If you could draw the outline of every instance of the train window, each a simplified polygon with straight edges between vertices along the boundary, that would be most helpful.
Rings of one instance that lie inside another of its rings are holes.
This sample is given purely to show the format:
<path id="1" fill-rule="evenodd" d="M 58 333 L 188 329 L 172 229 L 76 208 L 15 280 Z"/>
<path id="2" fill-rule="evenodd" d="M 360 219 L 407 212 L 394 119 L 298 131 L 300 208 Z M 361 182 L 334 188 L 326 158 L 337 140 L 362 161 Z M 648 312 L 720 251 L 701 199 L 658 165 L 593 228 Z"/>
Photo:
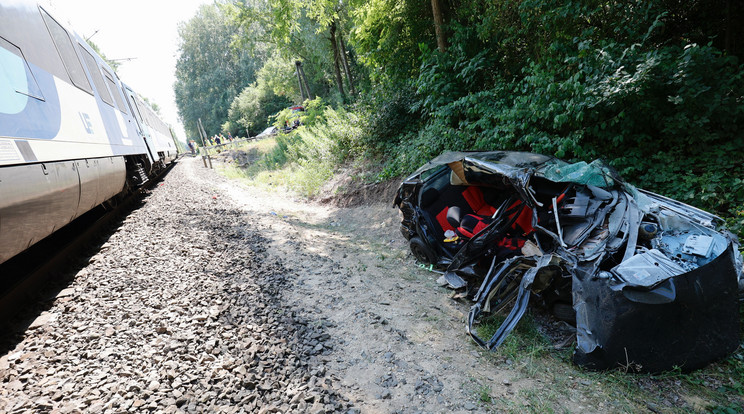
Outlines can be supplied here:
<path id="1" fill-rule="evenodd" d="M 147 118 L 146 122 L 148 125 L 149 126 L 154 129 L 155 128 L 155 124 L 153 121 L 153 117 L 154 115 L 152 111 L 148 108 L 146 112 L 147 114 Z"/>
<path id="2" fill-rule="evenodd" d="M 112 106 L 114 105 L 113 101 L 104 82 L 103 76 L 102 76 L 95 58 L 92 54 L 81 45 L 79 43 L 79 47 L 86 65 L 93 80 L 95 87 L 103 101 Z"/>
<path id="3" fill-rule="evenodd" d="M 141 126 L 143 123 L 142 116 L 140 112 L 135 99 L 134 98 L 133 92 L 131 90 L 127 89 L 125 93 L 125 98 L 126 96 L 128 103 L 129 101 L 130 108 L 136 119 Z"/>
<path id="4" fill-rule="evenodd" d="M 117 87 L 112 75 L 105 69 L 102 69 L 105 79 L 110 91 L 113 96 L 117 106 L 124 114 L 128 113 L 126 109 L 118 88 Z"/>
<path id="5" fill-rule="evenodd" d="M 75 51 L 73 44 L 66 30 L 44 10 L 40 9 L 44 20 L 61 58 L 73 84 L 79 88 L 91 94 L 93 93 L 91 86 L 85 73 L 79 58 Z"/>
<path id="6" fill-rule="evenodd" d="M 143 117 L 146 125 L 150 127 L 153 127 L 152 117 L 152 113 L 148 106 L 146 104 L 142 105 L 141 105 L 144 116 Z"/>
<path id="7" fill-rule="evenodd" d="M 150 126 L 151 123 L 149 117 L 149 113 L 146 106 L 140 101 L 138 101 L 137 106 L 138 107 L 145 125 Z"/>
<path id="8" fill-rule="evenodd" d="M 20 48 L 0 37 L 0 113 L 16 113 L 20 111 L 25 107 L 28 97 L 31 97 L 43 101 L 45 100 L 36 80 Z"/>

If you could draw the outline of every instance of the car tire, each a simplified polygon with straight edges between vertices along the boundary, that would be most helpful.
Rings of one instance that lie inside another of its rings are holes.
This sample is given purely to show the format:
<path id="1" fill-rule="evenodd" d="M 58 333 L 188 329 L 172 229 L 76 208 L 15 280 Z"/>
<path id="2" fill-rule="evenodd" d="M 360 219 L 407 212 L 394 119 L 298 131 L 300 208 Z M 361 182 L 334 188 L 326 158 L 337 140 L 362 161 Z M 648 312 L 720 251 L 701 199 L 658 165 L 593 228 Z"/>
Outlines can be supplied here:
<path id="1" fill-rule="evenodd" d="M 555 302 L 553 305 L 553 313 L 557 319 L 568 322 L 575 326 L 576 323 L 576 314 L 571 304 L 566 303 L 562 302 Z"/>
<path id="2" fill-rule="evenodd" d="M 437 256 L 433 250 L 419 237 L 414 237 L 410 240 L 409 244 L 411 251 L 416 259 L 422 263 L 431 264 L 435 264 Z"/>

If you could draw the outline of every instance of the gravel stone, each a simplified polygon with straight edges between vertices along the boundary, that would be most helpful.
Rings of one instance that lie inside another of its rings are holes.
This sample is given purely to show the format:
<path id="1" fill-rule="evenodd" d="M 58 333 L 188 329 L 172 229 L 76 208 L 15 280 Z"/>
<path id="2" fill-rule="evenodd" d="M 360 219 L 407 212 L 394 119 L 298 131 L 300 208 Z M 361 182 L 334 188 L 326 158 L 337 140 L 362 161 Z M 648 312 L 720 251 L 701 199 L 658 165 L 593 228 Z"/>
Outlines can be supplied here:
<path id="1" fill-rule="evenodd" d="M 55 412 L 130 412 L 203 413 L 347 412 L 354 409 L 331 385 L 333 380 L 325 377 L 325 360 L 317 357 L 332 352 L 331 337 L 323 324 L 306 317 L 311 313 L 286 300 L 285 292 L 293 287 L 294 277 L 279 260 L 266 252 L 266 238 L 252 225 L 257 219 L 215 192 L 213 181 L 222 179 L 215 172 L 179 164 L 143 198 L 141 207 L 130 214 L 44 313 L 37 317 L 23 338 L 5 355 L 0 355 L 0 412 L 50 411 Z"/>

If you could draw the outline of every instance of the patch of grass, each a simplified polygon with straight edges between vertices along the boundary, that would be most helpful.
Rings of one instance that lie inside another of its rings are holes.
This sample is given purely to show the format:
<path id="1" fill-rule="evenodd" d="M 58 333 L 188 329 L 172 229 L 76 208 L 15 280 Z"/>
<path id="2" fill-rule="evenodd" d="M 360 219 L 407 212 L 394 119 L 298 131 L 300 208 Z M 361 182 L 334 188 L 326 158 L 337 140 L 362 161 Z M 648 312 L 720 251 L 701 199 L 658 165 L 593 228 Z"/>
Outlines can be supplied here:
<path id="1" fill-rule="evenodd" d="M 741 412 L 744 405 L 744 346 L 740 346 L 733 354 L 724 360 L 700 370 L 687 374 L 680 374 L 679 379 L 683 381 L 686 388 L 694 391 L 696 395 L 710 402 L 706 408 L 708 411 L 725 413 L 730 412 L 731 407 L 737 407 L 737 412 Z"/>
<path id="2" fill-rule="evenodd" d="M 320 189 L 333 175 L 333 165 L 329 162 L 320 162 L 316 163 L 311 161 L 303 161 L 292 165 L 286 177 L 286 182 L 289 188 L 302 195 L 308 197 L 317 195 Z"/>
<path id="3" fill-rule="evenodd" d="M 744 346 L 725 359 L 690 373 L 685 373 L 678 369 L 655 375 L 628 373 L 621 368 L 598 372 L 582 370 L 571 363 L 572 349 L 555 350 L 538 329 L 538 324 L 528 311 L 501 346 L 494 352 L 495 358 L 488 358 L 495 367 L 506 358 L 527 377 L 540 380 L 542 385 L 536 390 L 527 390 L 523 397 L 530 404 L 504 402 L 498 404 L 502 409 L 515 412 L 555 412 L 566 407 L 564 399 L 550 396 L 563 396 L 568 389 L 580 396 L 581 404 L 596 407 L 601 405 L 611 412 L 634 412 L 659 408 L 663 411 L 704 411 L 720 413 L 739 412 L 744 404 Z M 481 338 L 488 340 L 504 321 L 506 315 L 496 314 L 482 319 L 476 331 Z"/>
<path id="4" fill-rule="evenodd" d="M 596 405 L 602 402 L 609 400 L 613 411 L 624 412 L 632 412 L 636 411 L 641 407 L 646 407 L 645 402 L 654 400 L 653 396 L 648 392 L 646 388 L 640 386 L 638 375 L 620 371 L 590 372 L 586 371 L 574 370 L 574 382 L 579 384 L 586 388 L 585 395 L 591 404 Z M 602 390 L 602 394 L 590 392 L 596 387 Z"/>
<path id="5" fill-rule="evenodd" d="M 218 171 L 227 178 L 232 179 L 241 179 L 245 178 L 245 174 L 243 169 L 234 165 L 228 165 L 221 167 Z"/>
<path id="6" fill-rule="evenodd" d="M 245 167 L 235 166 L 227 166 L 221 172 L 229 178 L 245 179 L 248 184 L 262 188 L 268 189 L 287 188 L 305 197 L 311 197 L 317 195 L 320 189 L 333 175 L 333 166 L 328 162 L 321 162 L 315 163 L 305 160 L 296 163 L 286 164 L 280 164 L 272 160 L 270 149 L 269 152 L 260 153 L 258 160 Z"/>
<path id="7" fill-rule="evenodd" d="M 548 348 L 551 346 L 548 340 L 538 329 L 537 323 L 528 311 L 521 319 L 514 330 L 508 336 L 496 352 L 518 362 L 528 358 L 531 359 L 538 358 L 549 355 Z M 503 322 L 506 316 L 500 313 L 483 318 L 476 330 L 477 334 L 483 339 L 488 339 L 496 332 Z"/>
<path id="8" fill-rule="evenodd" d="M 246 166 L 242 166 L 234 164 L 229 164 L 221 169 L 221 173 L 229 178 L 246 179 L 253 179 L 261 173 L 271 169 L 269 156 L 274 152 L 278 145 L 275 137 L 270 137 L 257 141 L 250 141 L 237 144 L 229 151 L 242 152 L 247 154 L 247 158 L 252 161 Z M 211 155 L 215 155 L 213 149 Z"/>
<path id="9" fill-rule="evenodd" d="M 544 413 L 567 412 L 566 410 L 557 411 L 556 407 L 560 407 L 559 400 L 559 394 L 555 392 L 555 390 L 548 388 L 535 389 L 530 389 L 521 390 L 519 394 L 525 401 L 522 407 L 518 407 L 518 412 Z"/>
<path id="10" fill-rule="evenodd" d="M 679 368 L 656 375 L 627 373 L 622 369 L 594 372 L 583 371 L 567 366 L 569 374 L 579 381 L 588 380 L 592 385 L 587 387 L 587 391 L 594 389 L 602 389 L 602 394 L 589 392 L 585 394 L 594 405 L 603 401 L 612 411 L 625 412 L 634 412 L 652 407 L 668 407 L 672 404 L 674 410 L 715 412 L 722 413 L 735 412 L 739 413 L 744 403 L 741 392 L 742 380 L 744 376 L 744 367 L 742 363 L 744 350 L 740 349 L 727 359 L 691 373 L 683 373 Z"/>
<path id="11" fill-rule="evenodd" d="M 260 170 L 256 172 L 256 174 L 248 178 L 247 183 L 257 187 L 269 190 L 274 190 L 285 187 L 286 177 L 289 173 L 288 169 L 281 169 L 279 170 Z"/>
<path id="12" fill-rule="evenodd" d="M 487 404 L 491 404 L 492 402 L 492 398 L 491 396 L 492 390 L 490 386 L 489 386 L 484 385 L 479 388 L 478 393 L 478 399 L 483 403 Z"/>

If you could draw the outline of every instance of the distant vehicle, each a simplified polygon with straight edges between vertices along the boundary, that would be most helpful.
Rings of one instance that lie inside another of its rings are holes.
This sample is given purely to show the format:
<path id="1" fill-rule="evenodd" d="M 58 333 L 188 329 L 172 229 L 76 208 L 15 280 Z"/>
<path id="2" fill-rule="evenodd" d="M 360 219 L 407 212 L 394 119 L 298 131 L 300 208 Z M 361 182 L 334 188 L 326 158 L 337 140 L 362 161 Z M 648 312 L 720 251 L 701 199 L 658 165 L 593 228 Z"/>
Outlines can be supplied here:
<path id="1" fill-rule="evenodd" d="M 260 139 L 275 135 L 277 134 L 278 130 L 275 126 L 270 126 L 263 131 L 254 138 L 259 139 Z"/>
<path id="2" fill-rule="evenodd" d="M 625 367 L 636 371 L 657 372 L 679 368 L 688 372 L 726 355 L 739 347 L 739 298 L 744 288 L 744 277 L 738 239 L 723 228 L 723 220 L 699 209 L 628 185 L 602 161 L 570 164 L 552 157 L 525 152 L 447 152 L 423 165 L 402 183 L 394 203 L 403 213 L 401 230 L 417 260 L 431 264 L 443 270 L 442 282 L 466 292 L 474 301 L 468 320 L 468 331 L 477 343 L 492 350 L 500 345 L 525 313 L 531 297 L 539 299 L 557 317 L 576 325 L 575 363 L 594 369 Z M 510 309 L 509 314 L 494 335 L 488 340 L 479 338 L 473 326 L 481 315 Z"/>
<path id="3" fill-rule="evenodd" d="M 300 117 L 301 117 L 305 110 L 303 106 L 293 106 L 289 108 L 292 113 L 285 122 L 284 131 L 289 131 L 298 127 L 301 125 L 301 121 Z"/>
<path id="4" fill-rule="evenodd" d="M 4 262 L 89 210 L 142 184 L 176 158 L 179 150 L 167 125 L 116 74 L 87 43 L 84 39 L 55 20 L 46 9 L 33 2 L 1 0 L 0 5 L 0 263 Z"/>

